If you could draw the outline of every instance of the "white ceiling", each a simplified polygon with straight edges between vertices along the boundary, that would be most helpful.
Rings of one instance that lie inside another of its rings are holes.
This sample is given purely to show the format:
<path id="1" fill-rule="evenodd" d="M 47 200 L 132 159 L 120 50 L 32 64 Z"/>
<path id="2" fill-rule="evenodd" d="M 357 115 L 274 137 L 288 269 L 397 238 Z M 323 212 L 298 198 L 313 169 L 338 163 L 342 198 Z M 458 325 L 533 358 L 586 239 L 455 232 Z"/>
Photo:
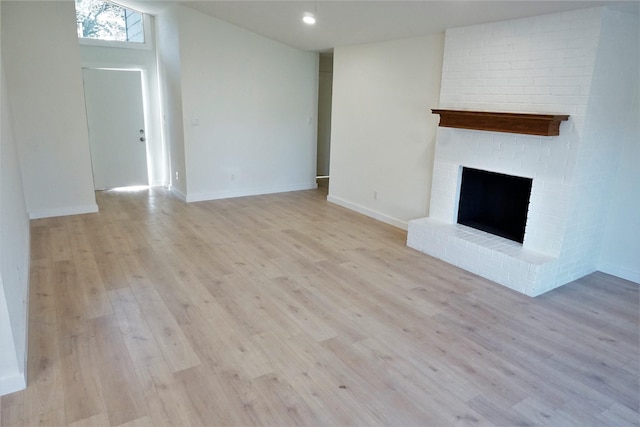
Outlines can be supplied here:
<path id="1" fill-rule="evenodd" d="M 344 1 L 327 0 L 321 1 L 189 1 L 181 0 L 181 4 L 296 48 L 311 51 L 327 51 L 337 46 L 381 41 L 441 33 L 447 28 L 457 27 L 606 5 L 631 13 L 639 14 L 640 0 L 630 1 L 585 1 L 581 0 L 561 1 L 509 1 L 459 0 L 437 1 L 416 0 L 412 1 L 376 1 L 366 0 Z M 149 10 L 141 11 L 152 13 L 171 2 L 149 2 L 142 0 L 126 0 L 121 3 L 138 3 L 141 10 L 147 5 Z M 301 18 L 306 11 L 314 13 L 318 22 L 313 26 L 303 25 Z"/>

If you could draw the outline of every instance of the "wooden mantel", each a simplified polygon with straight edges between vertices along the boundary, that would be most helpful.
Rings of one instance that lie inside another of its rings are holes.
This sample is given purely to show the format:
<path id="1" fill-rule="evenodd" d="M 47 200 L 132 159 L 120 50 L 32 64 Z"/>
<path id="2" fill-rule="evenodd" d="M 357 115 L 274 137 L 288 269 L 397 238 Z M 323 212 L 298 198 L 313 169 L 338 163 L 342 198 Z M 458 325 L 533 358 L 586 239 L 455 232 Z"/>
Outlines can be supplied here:
<path id="1" fill-rule="evenodd" d="M 489 112 L 458 110 L 432 109 L 432 114 L 440 114 L 440 119 L 439 126 L 445 127 L 489 131 L 546 136 L 555 136 L 559 135 L 560 122 L 568 120 L 569 115 L 519 113 Z"/>

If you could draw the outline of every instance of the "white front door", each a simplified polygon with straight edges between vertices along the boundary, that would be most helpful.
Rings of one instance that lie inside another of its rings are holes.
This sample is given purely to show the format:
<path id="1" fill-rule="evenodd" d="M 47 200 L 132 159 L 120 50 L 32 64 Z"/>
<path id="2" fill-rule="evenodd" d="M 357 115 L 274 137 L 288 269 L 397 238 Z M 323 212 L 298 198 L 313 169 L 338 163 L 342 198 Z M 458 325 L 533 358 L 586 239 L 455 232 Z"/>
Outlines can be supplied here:
<path id="1" fill-rule="evenodd" d="M 141 72 L 136 70 L 109 70 L 84 68 L 83 74 L 88 125 L 94 181 L 95 190 L 138 185 L 148 185 L 146 136 L 144 122 Z"/>

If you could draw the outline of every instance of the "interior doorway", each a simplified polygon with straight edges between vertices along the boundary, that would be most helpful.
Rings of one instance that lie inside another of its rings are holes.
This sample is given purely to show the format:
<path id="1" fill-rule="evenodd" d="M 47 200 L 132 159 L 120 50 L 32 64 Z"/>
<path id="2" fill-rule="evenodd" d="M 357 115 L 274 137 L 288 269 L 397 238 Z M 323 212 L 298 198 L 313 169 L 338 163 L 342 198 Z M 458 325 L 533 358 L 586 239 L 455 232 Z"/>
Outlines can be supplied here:
<path id="1" fill-rule="evenodd" d="M 84 88 L 94 182 L 94 188 L 98 190 L 131 186 L 148 185 L 147 148 L 142 89 L 142 72 L 138 70 L 124 70 L 83 68 Z"/>
<path id="2" fill-rule="evenodd" d="M 332 86 L 333 78 L 333 53 L 321 53 L 319 59 L 318 109 L 317 148 L 317 161 L 316 178 L 319 188 L 328 189 L 330 174 L 330 157 L 331 135 Z"/>

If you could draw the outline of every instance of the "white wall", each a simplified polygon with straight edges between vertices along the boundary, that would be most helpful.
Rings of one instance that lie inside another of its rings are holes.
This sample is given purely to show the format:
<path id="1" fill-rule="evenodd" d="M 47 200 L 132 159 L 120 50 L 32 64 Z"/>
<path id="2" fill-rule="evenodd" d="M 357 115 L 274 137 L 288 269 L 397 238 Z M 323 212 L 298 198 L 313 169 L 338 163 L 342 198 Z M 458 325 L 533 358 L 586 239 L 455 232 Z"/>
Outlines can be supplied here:
<path id="1" fill-rule="evenodd" d="M 38 1 L 28 2 L 2 1 L 2 54 L 5 60 L 5 71 L 14 123 L 14 130 L 20 156 L 27 207 L 31 218 L 93 212 L 98 211 L 94 196 L 81 71 L 81 65 L 75 25 L 75 9 L 73 0 L 60 1 Z"/>
<path id="2" fill-rule="evenodd" d="M 149 179 L 150 186 L 162 186 L 169 185 L 165 151 L 161 133 L 161 103 L 159 93 L 159 86 L 155 45 L 155 37 L 154 18 L 148 20 L 149 26 L 146 30 L 146 48 L 129 48 L 100 46 L 93 44 L 80 44 L 80 51 L 82 67 L 95 68 L 132 69 L 143 71 L 143 92 L 145 115 L 145 135 L 147 143 Z"/>
<path id="3" fill-rule="evenodd" d="M 595 144 L 610 144 L 615 140 L 620 150 L 619 162 L 612 186 L 608 188 L 609 199 L 605 205 L 609 208 L 598 266 L 601 271 L 640 283 L 640 201 L 640 112 L 640 74 L 640 25 L 637 16 L 608 11 L 603 28 L 603 40 L 599 47 L 600 53 L 598 66 L 605 68 L 613 61 L 616 65 L 613 70 L 608 69 L 602 74 L 615 89 L 609 85 L 602 87 L 602 100 L 593 104 L 594 116 L 605 116 L 609 121 L 611 135 L 607 139 L 594 141 Z M 593 166 L 600 169 L 599 164 Z"/>
<path id="4" fill-rule="evenodd" d="M 399 227 L 406 228 L 408 220 L 428 214 L 436 128 L 438 118 L 430 113 L 430 108 L 438 107 L 444 35 L 433 36 L 362 45 L 337 47 L 334 50 L 333 98 L 332 119 L 330 180 L 328 200 Z"/>
<path id="5" fill-rule="evenodd" d="M 6 394 L 22 389 L 26 386 L 26 363 L 28 304 L 29 233 L 29 222 L 24 197 L 16 144 L 11 125 L 11 117 L 7 94 L 4 67 L 0 64 L 0 111 L 1 115 L 0 136 L 0 395 Z"/>
<path id="6" fill-rule="evenodd" d="M 626 137 L 621 156 L 621 160 L 612 192 L 605 232 L 598 264 L 598 270 L 639 283 L 640 283 L 640 218 L 640 169 L 638 165 L 640 161 L 640 133 L 636 127 L 634 137 Z M 640 109 L 638 109 L 638 98 L 636 94 L 635 111 L 636 117 L 640 117 Z"/>
<path id="7" fill-rule="evenodd" d="M 178 6 L 170 9 L 168 13 L 175 13 L 178 20 L 181 89 L 184 131 L 187 201 L 193 201 L 315 188 L 318 57 L 316 53 L 299 51 L 188 8 Z"/>
<path id="8" fill-rule="evenodd" d="M 585 123 L 573 177 L 571 197 L 568 201 L 569 209 L 562 253 L 567 265 L 563 270 L 569 272 L 574 271 L 577 277 L 596 271 L 607 218 L 607 213 L 613 190 L 620 157 L 625 145 L 624 137 L 640 118 L 632 110 L 634 97 L 638 90 L 638 53 L 640 49 L 640 39 L 638 35 L 638 15 L 621 14 L 602 7 L 601 27 L 588 100 Z M 638 197 L 638 189 L 625 195 L 626 199 Z M 640 241 L 638 241 L 633 252 L 640 254 Z M 640 268 L 640 255 L 635 264 L 636 270 Z"/>
<path id="9" fill-rule="evenodd" d="M 180 42 L 180 35 L 178 19 L 178 11 L 176 6 L 172 6 L 157 15 L 155 20 L 156 26 L 156 38 L 159 85 L 162 107 L 162 130 L 166 145 L 166 152 L 168 156 L 169 180 L 172 192 L 176 193 L 181 199 L 186 200 L 187 187 L 182 100 Z"/>

